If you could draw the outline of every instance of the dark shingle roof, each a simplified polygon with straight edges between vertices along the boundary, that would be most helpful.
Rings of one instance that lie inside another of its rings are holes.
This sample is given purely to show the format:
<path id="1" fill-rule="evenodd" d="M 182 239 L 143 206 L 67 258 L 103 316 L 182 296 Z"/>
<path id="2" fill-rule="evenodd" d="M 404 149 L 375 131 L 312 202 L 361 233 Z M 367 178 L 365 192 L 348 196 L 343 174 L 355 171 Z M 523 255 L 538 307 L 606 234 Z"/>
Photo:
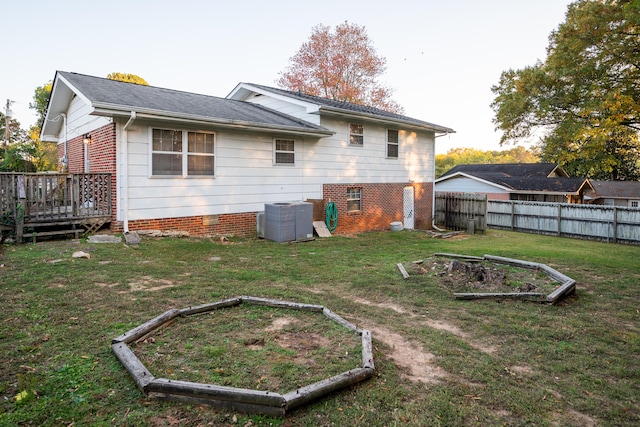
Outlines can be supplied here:
<path id="1" fill-rule="evenodd" d="M 594 188 L 597 197 L 608 198 L 640 198 L 640 181 L 612 181 L 590 180 L 591 183 Z"/>
<path id="2" fill-rule="evenodd" d="M 214 122 L 239 123 L 261 126 L 291 128 L 296 128 L 302 131 L 318 131 L 330 134 L 327 130 L 321 127 L 256 104 L 216 97 L 156 87 L 123 82 L 69 72 L 57 72 L 66 80 L 84 95 L 92 104 L 96 108 L 104 108 L 127 111 L 146 112 L 171 116 L 197 118 Z"/>
<path id="3" fill-rule="evenodd" d="M 247 84 L 267 91 L 303 101 L 317 104 L 329 110 L 347 112 L 365 115 L 378 118 L 382 118 L 412 124 L 421 127 L 427 127 L 439 132 L 456 133 L 453 129 L 391 112 L 368 106 L 341 101 L 315 96 L 293 91 L 250 83 Z"/>
<path id="4" fill-rule="evenodd" d="M 566 175 L 559 169 L 556 163 L 506 163 L 504 164 L 469 164 L 457 165 L 442 175 L 443 177 L 460 172 L 476 176 L 480 174 L 487 175 L 494 175 L 508 177 L 548 177 L 554 172 L 558 172 L 562 175 Z"/>
<path id="5" fill-rule="evenodd" d="M 457 165 L 442 175 L 440 179 L 457 174 L 463 174 L 472 176 L 482 180 L 496 184 L 517 192 L 544 192 L 575 193 L 588 181 L 584 178 L 570 178 L 554 163 L 522 163 L 520 164 L 483 164 Z M 562 176 L 549 176 L 556 173 Z"/>

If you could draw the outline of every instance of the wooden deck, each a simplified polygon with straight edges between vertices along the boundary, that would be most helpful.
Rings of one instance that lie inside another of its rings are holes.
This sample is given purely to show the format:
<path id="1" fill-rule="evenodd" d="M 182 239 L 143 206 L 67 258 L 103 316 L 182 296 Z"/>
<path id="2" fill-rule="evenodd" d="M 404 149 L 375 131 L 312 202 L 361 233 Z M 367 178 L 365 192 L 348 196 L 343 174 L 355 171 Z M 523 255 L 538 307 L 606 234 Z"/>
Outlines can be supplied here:
<path id="1" fill-rule="evenodd" d="M 38 174 L 0 173 L 0 222 L 3 233 L 14 234 L 18 243 L 25 239 L 56 235 L 73 235 L 77 237 L 81 234 L 93 232 L 111 221 L 112 207 L 112 175 L 107 173 L 79 174 L 62 174 L 42 173 Z"/>

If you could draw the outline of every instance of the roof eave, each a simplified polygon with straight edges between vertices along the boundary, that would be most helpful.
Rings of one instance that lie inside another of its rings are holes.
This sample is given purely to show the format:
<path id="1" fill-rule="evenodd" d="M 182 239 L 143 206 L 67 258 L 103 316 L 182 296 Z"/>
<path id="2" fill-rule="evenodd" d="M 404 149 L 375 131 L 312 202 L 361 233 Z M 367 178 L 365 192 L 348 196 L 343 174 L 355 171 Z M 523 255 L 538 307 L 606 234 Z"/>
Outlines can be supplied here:
<path id="1" fill-rule="evenodd" d="M 244 121 L 224 120 L 204 116 L 184 114 L 177 114 L 170 112 L 121 106 L 117 106 L 104 104 L 96 105 L 90 114 L 101 116 L 116 117 L 126 118 L 130 116 L 131 111 L 135 111 L 137 119 L 157 120 L 202 125 L 213 125 L 228 129 L 237 129 L 253 131 L 264 131 L 288 134 L 294 134 L 321 137 L 331 136 L 335 132 L 324 129 L 305 129 L 300 127 L 262 124 Z"/>
<path id="2" fill-rule="evenodd" d="M 466 178 L 483 183 L 487 185 L 501 189 L 507 192 L 512 192 L 513 188 L 502 185 L 498 183 L 487 180 L 471 175 L 461 172 L 456 172 L 456 173 L 449 175 L 444 176 L 440 178 L 436 179 L 434 184 L 450 179 L 461 178 Z"/>
<path id="3" fill-rule="evenodd" d="M 327 106 L 320 106 L 319 113 L 327 113 L 342 117 L 367 119 L 385 123 L 402 125 L 410 128 L 426 130 L 444 134 L 457 133 L 453 129 L 433 124 L 423 123 L 423 124 L 414 122 L 409 120 L 404 120 L 397 118 L 388 117 L 362 112 L 358 112 L 351 110 Z"/>

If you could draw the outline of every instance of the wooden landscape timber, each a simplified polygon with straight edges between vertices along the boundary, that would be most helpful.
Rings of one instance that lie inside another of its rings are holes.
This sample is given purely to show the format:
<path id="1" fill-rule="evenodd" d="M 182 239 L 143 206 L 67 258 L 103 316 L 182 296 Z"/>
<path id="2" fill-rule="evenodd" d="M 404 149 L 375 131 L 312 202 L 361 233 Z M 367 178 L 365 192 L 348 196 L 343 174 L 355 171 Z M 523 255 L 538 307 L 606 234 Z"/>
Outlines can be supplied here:
<path id="1" fill-rule="evenodd" d="M 375 366 L 373 358 L 372 341 L 371 336 L 371 332 L 367 330 L 362 330 L 362 367 L 365 368 L 375 369 Z"/>
<path id="2" fill-rule="evenodd" d="M 530 292 L 490 293 L 454 293 L 454 298 L 462 300 L 483 299 L 529 299 L 554 304 L 564 297 L 574 292 L 576 288 L 576 281 L 569 277 L 544 264 L 502 257 L 485 254 L 483 257 L 479 257 L 455 254 L 439 253 L 435 253 L 434 256 L 438 256 L 466 260 L 472 262 L 476 262 L 484 260 L 493 262 L 499 264 L 503 264 L 523 268 L 538 270 L 543 272 L 553 280 L 562 284 L 545 298 L 543 294 Z"/>
<path id="3" fill-rule="evenodd" d="M 182 309 L 171 309 L 112 340 L 112 350 L 130 375 L 139 389 L 149 397 L 161 400 L 169 400 L 193 404 L 206 404 L 218 408 L 274 416 L 284 416 L 287 410 L 297 407 L 335 391 L 350 386 L 373 376 L 375 369 L 373 357 L 372 338 L 370 331 L 360 329 L 340 316 L 323 306 L 246 296 L 242 296 Z M 129 347 L 129 343 L 137 341 L 154 330 L 173 322 L 176 317 L 183 317 L 241 305 L 241 303 L 321 313 L 326 317 L 361 336 L 362 353 L 361 358 L 362 366 L 289 392 L 283 395 L 275 392 L 255 390 L 160 378 L 155 378 Z"/>
<path id="4" fill-rule="evenodd" d="M 132 377 L 139 389 L 144 393 L 148 384 L 154 380 L 154 376 L 150 373 L 137 357 L 124 342 L 112 343 L 112 349 L 118 359 Z"/>
<path id="5" fill-rule="evenodd" d="M 180 310 L 180 316 L 184 317 L 185 316 L 202 313 L 222 308 L 230 307 L 242 304 L 242 299 L 238 297 L 236 298 L 232 298 L 225 300 L 213 303 L 205 304 L 193 307 L 186 308 Z"/>
<path id="6" fill-rule="evenodd" d="M 328 379 L 326 379 L 290 392 L 284 395 L 287 409 L 291 409 L 309 402 L 322 396 L 362 381 L 371 377 L 374 373 L 374 369 L 368 368 L 358 368 L 337 375 Z"/>
<path id="7" fill-rule="evenodd" d="M 112 343 L 123 342 L 128 344 L 142 337 L 152 331 L 167 323 L 169 321 L 180 315 L 180 310 L 176 309 L 171 309 L 159 316 L 146 322 L 114 339 Z"/>
<path id="8" fill-rule="evenodd" d="M 281 308 L 299 310 L 317 312 L 323 312 L 324 306 L 319 305 L 303 304 L 291 302 L 246 296 L 239 297 L 243 302 L 255 305 L 260 305 L 267 306 L 275 308 Z"/>
<path id="9" fill-rule="evenodd" d="M 408 279 L 410 276 L 402 264 L 403 263 L 397 263 L 397 267 L 401 273 L 404 279 Z"/>
<path id="10" fill-rule="evenodd" d="M 512 293 L 454 293 L 454 298 L 460 300 L 487 299 L 530 299 L 539 301 L 543 300 L 544 296 L 542 293 L 528 292 L 514 292 Z"/>

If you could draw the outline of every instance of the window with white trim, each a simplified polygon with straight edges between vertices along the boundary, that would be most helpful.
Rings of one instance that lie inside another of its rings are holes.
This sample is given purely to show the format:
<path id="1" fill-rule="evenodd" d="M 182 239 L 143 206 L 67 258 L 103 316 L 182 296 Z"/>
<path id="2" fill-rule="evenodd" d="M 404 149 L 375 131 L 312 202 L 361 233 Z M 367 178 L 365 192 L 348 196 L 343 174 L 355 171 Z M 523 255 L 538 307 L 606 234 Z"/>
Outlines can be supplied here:
<path id="1" fill-rule="evenodd" d="M 399 134 L 398 130 L 388 129 L 387 132 L 387 158 L 398 158 L 399 148 Z"/>
<path id="2" fill-rule="evenodd" d="M 290 139 L 274 139 L 274 164 L 279 165 L 295 165 L 295 141 Z"/>
<path id="3" fill-rule="evenodd" d="M 630 200 L 629 203 L 629 207 L 633 208 L 637 208 L 640 207 L 640 202 L 637 200 Z"/>
<path id="4" fill-rule="evenodd" d="M 362 210 L 362 188 L 347 188 L 347 212 L 358 212 Z"/>
<path id="5" fill-rule="evenodd" d="M 152 176 L 214 176 L 215 154 L 215 133 L 160 129 L 152 129 Z"/>
<path id="6" fill-rule="evenodd" d="M 349 130 L 350 131 L 349 138 L 349 145 L 363 146 L 364 137 L 363 124 L 357 124 L 349 123 Z"/>

